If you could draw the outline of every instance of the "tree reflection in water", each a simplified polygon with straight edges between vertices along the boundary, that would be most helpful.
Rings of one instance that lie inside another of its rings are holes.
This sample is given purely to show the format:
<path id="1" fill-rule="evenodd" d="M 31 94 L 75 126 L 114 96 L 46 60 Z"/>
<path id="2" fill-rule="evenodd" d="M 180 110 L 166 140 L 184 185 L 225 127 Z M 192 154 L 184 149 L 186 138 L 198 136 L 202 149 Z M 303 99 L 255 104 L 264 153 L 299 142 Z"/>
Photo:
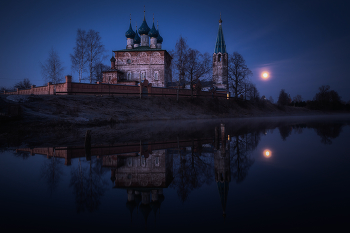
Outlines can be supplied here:
<path id="1" fill-rule="evenodd" d="M 251 152 L 256 148 L 260 140 L 260 132 L 254 132 L 247 134 L 237 135 L 231 138 L 230 146 L 231 166 L 232 176 L 234 180 L 238 183 L 242 182 L 246 177 L 248 173 L 249 168 L 254 164 L 254 160 L 251 156 Z"/>
<path id="2" fill-rule="evenodd" d="M 63 173 L 63 162 L 64 161 L 59 158 L 55 157 L 55 152 L 54 152 L 53 156 L 44 161 L 44 162 L 41 167 L 41 178 L 45 180 L 47 180 L 46 181 L 48 185 L 48 189 L 51 195 L 53 192 L 57 187 Z"/>
<path id="3" fill-rule="evenodd" d="M 178 150 L 179 159 L 175 164 L 174 179 L 171 186 L 177 189 L 177 193 L 181 200 L 185 202 L 190 192 L 200 187 L 204 184 L 209 184 L 212 180 L 213 175 L 212 170 L 212 157 L 210 152 L 204 149 L 203 151 L 203 145 L 200 139 L 192 139 L 192 146 Z"/>
<path id="4" fill-rule="evenodd" d="M 86 211 L 92 212 L 98 209 L 98 207 L 100 204 L 100 199 L 104 194 L 107 188 L 108 183 L 107 180 L 102 179 L 102 176 L 107 170 L 102 167 L 102 159 L 93 158 L 89 161 L 83 161 L 79 158 L 77 167 L 71 170 L 71 176 L 70 187 L 73 187 L 73 193 L 75 194 L 75 198 L 77 206 L 77 213 Z"/>

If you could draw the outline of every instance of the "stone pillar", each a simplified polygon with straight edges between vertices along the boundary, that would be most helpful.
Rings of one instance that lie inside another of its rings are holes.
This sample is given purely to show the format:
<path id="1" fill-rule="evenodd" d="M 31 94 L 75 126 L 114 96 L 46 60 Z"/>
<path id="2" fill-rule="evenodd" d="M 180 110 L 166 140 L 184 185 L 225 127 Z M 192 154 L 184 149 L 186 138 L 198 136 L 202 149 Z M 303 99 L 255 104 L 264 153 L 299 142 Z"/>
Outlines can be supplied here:
<path id="1" fill-rule="evenodd" d="M 157 49 L 161 49 L 162 48 L 162 44 L 161 43 L 157 43 L 157 47 L 156 45 Z"/>
<path id="2" fill-rule="evenodd" d="M 151 48 L 157 48 L 157 38 L 151 37 L 150 49 Z"/>
<path id="3" fill-rule="evenodd" d="M 31 88 L 31 94 L 34 94 L 34 89 L 35 85 L 32 85 Z"/>
<path id="4" fill-rule="evenodd" d="M 141 45 L 139 46 L 149 46 L 149 36 L 147 35 L 141 35 Z"/>
<path id="5" fill-rule="evenodd" d="M 126 49 L 132 49 L 134 44 L 133 40 L 134 41 L 132 38 L 127 38 L 127 44 Z"/>
<path id="6" fill-rule="evenodd" d="M 67 95 L 71 94 L 72 89 L 71 85 L 72 87 L 72 76 L 69 75 L 65 76 L 66 82 L 67 83 L 65 83 Z"/>

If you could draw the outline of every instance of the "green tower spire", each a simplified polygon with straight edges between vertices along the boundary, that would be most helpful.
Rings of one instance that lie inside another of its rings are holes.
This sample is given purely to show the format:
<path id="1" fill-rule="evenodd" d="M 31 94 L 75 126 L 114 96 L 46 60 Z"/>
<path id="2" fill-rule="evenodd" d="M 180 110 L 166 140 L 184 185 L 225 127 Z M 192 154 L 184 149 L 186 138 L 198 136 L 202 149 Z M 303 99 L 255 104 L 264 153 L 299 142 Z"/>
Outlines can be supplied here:
<path id="1" fill-rule="evenodd" d="M 214 53 L 227 53 L 226 51 L 226 47 L 223 34 L 222 27 L 221 12 L 220 14 L 219 27 L 218 34 L 216 42 L 215 49 Z"/>

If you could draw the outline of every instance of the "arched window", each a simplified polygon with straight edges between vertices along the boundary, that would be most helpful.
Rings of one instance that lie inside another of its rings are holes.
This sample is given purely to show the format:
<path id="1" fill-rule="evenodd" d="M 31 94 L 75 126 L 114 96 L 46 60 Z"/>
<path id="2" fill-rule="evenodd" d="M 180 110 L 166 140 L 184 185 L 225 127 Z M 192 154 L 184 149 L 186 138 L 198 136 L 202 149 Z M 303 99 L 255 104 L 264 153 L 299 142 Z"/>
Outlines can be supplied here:
<path id="1" fill-rule="evenodd" d="M 128 72 L 127 75 L 127 80 L 131 80 L 131 72 Z"/>
<path id="2" fill-rule="evenodd" d="M 220 63 L 221 59 L 221 54 L 219 54 L 218 56 L 218 60 Z"/>

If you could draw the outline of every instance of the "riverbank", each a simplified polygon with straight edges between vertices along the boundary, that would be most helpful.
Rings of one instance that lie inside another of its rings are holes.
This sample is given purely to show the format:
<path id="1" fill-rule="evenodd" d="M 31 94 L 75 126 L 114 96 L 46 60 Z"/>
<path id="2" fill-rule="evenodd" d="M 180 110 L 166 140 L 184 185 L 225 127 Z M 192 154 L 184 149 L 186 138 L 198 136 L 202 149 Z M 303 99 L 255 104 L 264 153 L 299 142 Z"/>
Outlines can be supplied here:
<path id="1" fill-rule="evenodd" d="M 313 116 L 325 114 L 319 111 L 313 111 L 305 108 L 289 107 L 281 109 L 267 101 L 257 104 L 253 104 L 249 102 L 239 102 L 207 98 L 182 98 L 177 103 L 176 98 L 148 97 L 141 99 L 134 97 L 82 96 L 22 96 L 0 96 L 0 110 L 3 115 L 8 115 L 8 109 L 13 108 L 18 111 L 19 115 L 1 122 L 0 137 L 1 141 L 13 144 L 18 146 L 24 141 L 36 144 L 42 141 L 52 142 L 53 141 L 68 145 L 83 141 L 84 134 L 87 129 L 93 130 L 96 143 L 112 140 L 127 140 L 137 134 L 147 139 L 156 137 L 158 131 L 169 131 L 169 136 L 174 132 L 186 132 L 186 128 L 194 127 L 195 123 L 201 121 L 204 125 L 208 122 L 213 122 L 231 119 L 244 119 L 283 116 Z M 180 122 L 187 121 L 182 126 Z M 197 124 L 197 127 L 203 127 Z"/>

